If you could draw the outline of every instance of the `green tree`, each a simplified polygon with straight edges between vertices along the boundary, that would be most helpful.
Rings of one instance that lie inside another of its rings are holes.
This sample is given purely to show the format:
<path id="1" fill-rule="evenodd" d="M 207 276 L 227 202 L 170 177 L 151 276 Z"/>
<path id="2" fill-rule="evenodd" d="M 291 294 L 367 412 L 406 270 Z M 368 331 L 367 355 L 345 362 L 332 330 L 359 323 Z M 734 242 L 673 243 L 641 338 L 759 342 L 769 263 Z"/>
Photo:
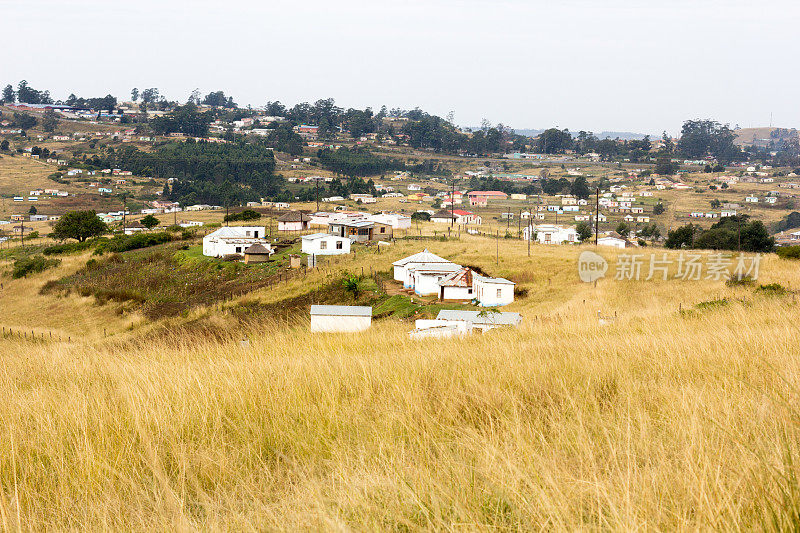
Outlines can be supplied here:
<path id="1" fill-rule="evenodd" d="M 576 225 L 576 230 L 579 238 L 581 242 L 588 240 L 592 235 L 592 230 L 589 224 L 585 222 L 581 222 Z"/>
<path id="2" fill-rule="evenodd" d="M 89 238 L 101 235 L 107 231 L 108 229 L 105 223 L 99 219 L 94 211 L 87 210 L 85 211 L 74 211 L 64 214 L 55 225 L 52 234 L 55 239 L 62 240 L 71 238 L 82 242 Z"/>
<path id="3" fill-rule="evenodd" d="M 578 176 L 572 183 L 570 187 L 570 193 L 577 198 L 586 199 L 590 196 L 591 192 L 588 185 L 586 177 L 582 176 Z"/>
<path id="4" fill-rule="evenodd" d="M 624 222 L 620 222 L 617 226 L 616 228 L 616 232 L 622 236 L 625 237 L 630 233 L 630 228 L 628 224 Z"/>
<path id="5" fill-rule="evenodd" d="M 52 110 L 48 110 L 43 114 L 42 121 L 42 127 L 45 132 L 49 132 L 51 133 L 55 131 L 59 123 L 56 113 Z"/>
<path id="6" fill-rule="evenodd" d="M 3 90 L 2 94 L 2 98 L 3 102 L 7 104 L 14 103 L 16 100 L 16 93 L 12 85 L 8 84 Z"/>
<path id="7" fill-rule="evenodd" d="M 10 149 L 10 144 L 8 140 L 6 139 L 5 139 L 1 142 L 0 143 L 0 150 L 3 151 L 9 151 Z"/>
<path id="8" fill-rule="evenodd" d="M 151 214 L 148 215 L 141 219 L 140 223 L 149 230 L 155 227 L 160 224 L 160 220 Z"/>
<path id="9" fill-rule="evenodd" d="M 657 174 L 662 175 L 670 175 L 674 174 L 677 170 L 677 165 L 673 164 L 671 158 L 670 154 L 665 150 L 663 150 L 658 154 L 656 164 L 654 170 Z"/>
<path id="10" fill-rule="evenodd" d="M 37 213 L 38 212 L 36 207 L 35 206 L 31 206 L 28 212 L 30 216 L 31 215 L 36 215 Z"/>
<path id="11" fill-rule="evenodd" d="M 653 211 L 654 215 L 660 215 L 664 213 L 665 212 L 665 208 L 662 202 L 658 202 L 654 207 Z"/>
<path id="12" fill-rule="evenodd" d="M 133 102 L 136 102 L 139 98 L 139 92 L 138 88 L 133 88 L 131 91 L 131 97 Z"/>

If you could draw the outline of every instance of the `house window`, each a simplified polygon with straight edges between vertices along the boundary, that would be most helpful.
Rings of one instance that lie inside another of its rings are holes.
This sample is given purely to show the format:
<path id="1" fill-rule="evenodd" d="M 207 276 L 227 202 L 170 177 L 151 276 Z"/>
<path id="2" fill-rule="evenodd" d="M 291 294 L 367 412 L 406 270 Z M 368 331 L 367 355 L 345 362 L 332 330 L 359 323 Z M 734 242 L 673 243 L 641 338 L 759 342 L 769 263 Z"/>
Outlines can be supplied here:
<path id="1" fill-rule="evenodd" d="M 259 232 L 257 231 L 254 232 L 254 237 L 257 238 L 259 237 Z"/>
<path id="2" fill-rule="evenodd" d="M 341 241 L 337 241 L 336 244 L 336 249 L 339 250 L 343 249 L 343 242 Z"/>
<path id="3" fill-rule="evenodd" d="M 241 253 L 242 247 L 238 246 L 236 247 L 235 248 L 235 252 L 238 253 L 236 254 Z"/>
<path id="4" fill-rule="evenodd" d="M 321 241 L 320 242 L 320 249 L 323 250 L 327 249 L 327 241 L 323 241 L 325 240 Z"/>
<path id="5" fill-rule="evenodd" d="M 246 236 L 249 237 L 251 236 L 251 232 L 249 231 L 250 230 L 246 231 Z"/>
<path id="6" fill-rule="evenodd" d="M 380 233 L 385 233 L 385 227 L 380 227 Z"/>
<path id="7" fill-rule="evenodd" d="M 497 294 L 496 296 L 498 299 L 501 298 L 502 294 L 502 289 L 497 289 Z"/>

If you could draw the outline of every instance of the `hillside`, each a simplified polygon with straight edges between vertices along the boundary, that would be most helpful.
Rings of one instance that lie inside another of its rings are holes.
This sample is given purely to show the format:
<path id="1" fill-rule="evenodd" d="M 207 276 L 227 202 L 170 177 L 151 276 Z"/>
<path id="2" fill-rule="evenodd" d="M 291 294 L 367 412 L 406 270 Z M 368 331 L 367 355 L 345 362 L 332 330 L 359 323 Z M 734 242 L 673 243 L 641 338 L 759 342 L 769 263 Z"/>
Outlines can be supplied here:
<path id="1" fill-rule="evenodd" d="M 66 279 L 84 266 L 90 255 L 65 256 L 58 267 L 24 279 L 3 278 L 0 394 L 6 437 L 0 441 L 0 508 L 8 528 L 125 530 L 182 529 L 471 529 L 735 529 L 789 529 L 800 505 L 796 490 L 800 452 L 796 398 L 800 388 L 796 323 L 800 317 L 794 292 L 800 289 L 800 274 L 794 263 L 767 256 L 756 286 L 730 286 L 721 281 L 614 281 L 613 270 L 595 285 L 580 283 L 576 274 L 581 247 L 532 246 L 530 258 L 524 242 L 462 235 L 459 240 L 401 241 L 376 253 L 363 249 L 300 276 L 169 317 L 148 319 L 127 304 L 78 294 L 39 293 L 46 281 Z M 316 301 L 352 303 L 337 287 L 344 274 L 365 272 L 363 303 L 380 297 L 369 272 L 388 272 L 391 262 L 423 248 L 517 282 L 525 294 L 506 309 L 525 316 L 520 327 L 450 340 L 409 341 L 413 320 L 395 314 L 376 320 L 364 334 L 313 334 L 308 331 L 307 305 Z M 792 292 L 756 289 L 773 282 Z M 128 261 L 132 251 L 101 261 Z M 600 253 L 615 264 L 617 254 L 604 248 Z"/>
<path id="2" fill-rule="evenodd" d="M 755 128 L 742 128 L 735 130 L 736 138 L 734 141 L 739 146 L 753 145 L 758 146 L 768 146 L 771 142 L 776 144 L 782 141 L 786 141 L 797 138 L 798 134 L 797 130 L 793 128 L 789 129 L 783 128 L 761 127 Z"/>

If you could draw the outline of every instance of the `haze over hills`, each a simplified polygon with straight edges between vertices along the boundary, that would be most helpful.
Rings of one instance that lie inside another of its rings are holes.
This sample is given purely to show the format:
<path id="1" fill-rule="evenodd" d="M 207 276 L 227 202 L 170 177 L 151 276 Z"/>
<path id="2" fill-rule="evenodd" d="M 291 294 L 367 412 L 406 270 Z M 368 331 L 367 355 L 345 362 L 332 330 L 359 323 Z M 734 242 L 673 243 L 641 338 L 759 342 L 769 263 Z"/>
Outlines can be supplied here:
<path id="1" fill-rule="evenodd" d="M 651 139 L 660 138 L 661 134 L 650 134 L 629 132 L 607 131 L 603 131 L 595 134 L 598 139 L 602 139 L 609 138 L 614 139 L 618 138 L 622 140 L 641 140 L 647 135 L 649 135 Z M 545 129 L 514 129 L 515 133 L 527 136 L 536 136 L 542 133 Z M 575 133 L 581 130 L 575 130 Z"/>

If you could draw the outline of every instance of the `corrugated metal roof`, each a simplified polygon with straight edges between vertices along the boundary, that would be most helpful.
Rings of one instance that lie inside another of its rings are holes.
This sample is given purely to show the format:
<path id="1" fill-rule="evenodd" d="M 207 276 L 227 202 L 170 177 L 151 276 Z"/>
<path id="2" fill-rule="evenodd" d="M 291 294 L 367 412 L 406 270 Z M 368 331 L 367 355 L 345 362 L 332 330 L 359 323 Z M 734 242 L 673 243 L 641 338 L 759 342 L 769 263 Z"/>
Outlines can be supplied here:
<path id="1" fill-rule="evenodd" d="M 423 251 L 412 255 L 394 262 L 393 266 L 403 266 L 410 263 L 450 263 L 452 262 L 440 257 L 428 251 L 428 249 L 424 249 Z"/>
<path id="2" fill-rule="evenodd" d="M 372 307 L 366 306 L 352 306 L 330 305 L 311 305 L 310 315 L 337 316 L 372 316 Z"/>
<path id="3" fill-rule="evenodd" d="M 492 312 L 449 310 L 441 310 L 437 316 L 437 320 L 461 320 L 481 325 L 516 325 L 520 323 L 522 318 L 519 313 L 507 312 Z"/>

